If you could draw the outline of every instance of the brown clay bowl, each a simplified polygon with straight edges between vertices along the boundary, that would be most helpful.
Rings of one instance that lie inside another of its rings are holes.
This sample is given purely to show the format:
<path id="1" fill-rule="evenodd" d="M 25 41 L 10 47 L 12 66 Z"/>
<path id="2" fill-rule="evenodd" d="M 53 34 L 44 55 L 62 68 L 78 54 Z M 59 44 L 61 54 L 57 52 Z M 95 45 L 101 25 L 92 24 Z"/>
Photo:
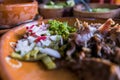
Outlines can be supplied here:
<path id="1" fill-rule="evenodd" d="M 43 15 L 43 18 L 55 18 L 62 17 L 62 16 L 64 9 L 63 8 L 59 8 L 55 9 L 56 8 L 52 8 L 48 9 L 50 8 L 46 8 L 42 7 L 46 4 L 40 4 L 39 7 L 39 12 L 42 17 Z"/>
<path id="2" fill-rule="evenodd" d="M 46 8 L 42 7 L 46 4 L 40 4 L 39 7 L 39 13 L 42 17 L 43 15 L 43 18 L 47 19 L 48 18 L 54 18 L 67 17 L 73 16 L 73 12 L 72 14 L 73 10 L 73 7 L 69 7 L 57 8 Z"/>
<path id="3" fill-rule="evenodd" d="M 81 10 L 85 7 L 81 4 L 74 6 L 73 11 L 73 15 L 76 16 L 82 17 L 86 17 L 89 18 L 87 17 L 92 18 L 120 18 L 120 9 L 118 5 L 106 4 L 93 3 L 89 4 L 91 8 L 107 8 L 112 9 L 110 11 L 106 12 L 90 12 Z"/>
<path id="4" fill-rule="evenodd" d="M 25 26 L 27 26 L 28 24 L 24 24 L 26 25 L 22 25 L 13 29 L 9 31 L 1 37 L 0 44 L 0 73 L 2 77 L 3 80 L 78 80 L 77 76 L 71 72 L 66 69 L 60 69 L 48 71 L 49 70 L 44 69 L 43 65 L 39 62 L 28 62 L 20 61 L 18 62 L 17 60 L 10 58 L 7 57 L 13 52 L 13 48 L 10 46 L 10 42 L 14 42 L 18 40 L 20 37 L 21 36 L 25 33 L 26 29 Z M 69 24 L 69 25 L 73 26 L 74 22 L 76 21 L 75 18 L 57 18 L 56 20 L 62 21 L 64 22 L 68 22 Z M 86 21 L 90 23 L 92 22 L 93 23 L 101 23 L 105 22 L 104 18 L 103 20 L 95 19 L 94 20 L 78 18 L 82 21 Z M 35 22 L 29 23 L 29 26 L 31 24 L 36 24 L 41 23 L 41 21 L 37 21 Z M 17 65 L 20 64 L 22 65 L 20 67 L 16 67 L 13 65 Z M 42 20 L 46 22 L 48 21 L 46 20 Z M 115 21 L 118 22 L 119 24 L 119 21 Z"/>
<path id="5" fill-rule="evenodd" d="M 3 2 L 0 2 L 0 25 L 13 25 L 23 22 L 27 20 L 29 20 L 33 19 L 38 12 L 38 6 L 37 1 L 33 0 L 3 0 Z"/>

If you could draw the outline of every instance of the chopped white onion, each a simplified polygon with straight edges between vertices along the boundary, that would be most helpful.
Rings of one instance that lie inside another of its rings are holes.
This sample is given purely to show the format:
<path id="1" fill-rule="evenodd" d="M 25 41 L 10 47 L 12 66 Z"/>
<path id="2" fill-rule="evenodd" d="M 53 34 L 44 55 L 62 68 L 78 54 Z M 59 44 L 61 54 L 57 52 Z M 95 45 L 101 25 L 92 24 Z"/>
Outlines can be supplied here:
<path id="1" fill-rule="evenodd" d="M 41 43 L 43 47 L 45 46 L 49 46 L 51 42 L 48 38 L 47 40 L 41 40 Z"/>
<path id="2" fill-rule="evenodd" d="M 29 44 L 28 41 L 29 40 L 23 39 L 19 40 L 18 41 L 18 42 L 16 46 L 15 51 L 20 51 L 21 53 L 20 52 L 21 56 L 23 56 L 34 48 L 35 44 L 36 43 L 33 43 Z"/>
<path id="3" fill-rule="evenodd" d="M 33 43 L 34 42 L 36 38 L 32 36 L 28 36 L 28 38 L 27 38 L 30 43 Z"/>
<path id="4" fill-rule="evenodd" d="M 61 57 L 60 53 L 56 50 L 49 48 L 39 48 L 40 52 L 44 54 L 47 54 L 56 58 L 61 58 Z"/>

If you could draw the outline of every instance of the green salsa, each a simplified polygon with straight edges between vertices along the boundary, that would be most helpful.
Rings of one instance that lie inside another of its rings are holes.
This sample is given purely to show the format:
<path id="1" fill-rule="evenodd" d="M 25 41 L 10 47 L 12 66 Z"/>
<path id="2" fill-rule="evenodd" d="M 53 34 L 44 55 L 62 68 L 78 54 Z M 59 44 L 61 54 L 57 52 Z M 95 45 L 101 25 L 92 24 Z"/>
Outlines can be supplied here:
<path id="1" fill-rule="evenodd" d="M 67 7 L 71 7 L 75 5 L 74 0 L 70 0 L 65 2 L 60 2 L 56 3 L 52 1 L 51 1 L 44 5 L 44 8 L 51 8 L 49 9 L 54 8 L 55 9 Z"/>
<path id="2" fill-rule="evenodd" d="M 94 8 L 93 7 L 92 12 L 109 12 L 111 10 L 108 8 Z"/>

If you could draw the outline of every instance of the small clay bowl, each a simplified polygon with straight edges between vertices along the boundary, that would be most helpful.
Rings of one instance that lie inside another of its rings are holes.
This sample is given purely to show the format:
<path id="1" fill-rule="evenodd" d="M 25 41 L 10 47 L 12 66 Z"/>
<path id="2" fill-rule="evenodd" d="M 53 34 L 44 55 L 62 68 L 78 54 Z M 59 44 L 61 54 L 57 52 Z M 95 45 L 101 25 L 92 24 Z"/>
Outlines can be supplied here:
<path id="1" fill-rule="evenodd" d="M 24 21 L 33 19 L 38 12 L 38 6 L 37 1 L 33 0 L 5 0 L 2 2 L 0 2 L 0 25 L 16 25 L 16 24 L 24 22 Z"/>
<path id="2" fill-rule="evenodd" d="M 107 12 L 93 12 L 83 11 L 84 7 L 85 8 L 82 4 L 77 4 L 79 5 L 74 6 L 73 11 L 73 15 L 79 17 L 93 18 L 107 18 L 105 19 L 110 18 L 120 18 L 120 9 L 118 5 L 106 4 L 90 3 L 92 4 L 89 4 L 91 8 L 108 8 L 111 10 Z"/>
<path id="3" fill-rule="evenodd" d="M 43 18 L 55 18 L 62 17 L 63 16 L 64 8 L 44 8 L 44 5 L 46 4 L 40 4 L 39 7 L 39 13 L 42 17 L 43 15 Z"/>
<path id="4" fill-rule="evenodd" d="M 73 16 L 73 6 L 63 6 L 63 8 L 47 8 L 43 7 L 47 4 L 40 4 L 38 10 L 39 8 L 39 13 L 42 17 L 43 16 L 44 19 L 49 18 L 56 18 L 65 17 L 69 17 Z M 64 3 L 66 2 L 60 1 L 56 1 L 56 3 Z"/>

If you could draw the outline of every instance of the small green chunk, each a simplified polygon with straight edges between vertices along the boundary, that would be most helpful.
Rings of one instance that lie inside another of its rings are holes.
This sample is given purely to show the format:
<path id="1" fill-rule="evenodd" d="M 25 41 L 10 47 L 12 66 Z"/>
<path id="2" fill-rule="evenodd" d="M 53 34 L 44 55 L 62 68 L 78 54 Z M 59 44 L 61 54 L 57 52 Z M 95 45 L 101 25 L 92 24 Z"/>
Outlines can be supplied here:
<path id="1" fill-rule="evenodd" d="M 37 59 L 37 55 L 39 52 L 39 50 L 31 50 L 30 52 L 26 53 L 26 55 L 24 57 L 25 60 L 30 60 L 32 56 L 34 58 L 32 59 Z"/>
<path id="2" fill-rule="evenodd" d="M 34 57 L 34 59 L 37 59 L 37 55 L 39 52 L 39 50 L 32 50 L 30 54 L 30 55 Z"/>
<path id="3" fill-rule="evenodd" d="M 47 69 L 52 70 L 50 69 L 55 69 L 56 67 L 56 65 L 49 56 L 46 56 L 41 59 L 44 64 L 47 68 Z"/>
<path id="4" fill-rule="evenodd" d="M 56 4 L 52 1 L 51 1 L 46 4 L 48 5 L 54 5 Z"/>
<path id="5" fill-rule="evenodd" d="M 10 56 L 16 59 L 22 59 L 22 56 L 18 53 L 16 52 L 12 52 L 12 54 Z"/>
<path id="6" fill-rule="evenodd" d="M 44 57 L 48 55 L 47 54 L 38 54 L 37 56 L 37 60 L 40 60 Z"/>

